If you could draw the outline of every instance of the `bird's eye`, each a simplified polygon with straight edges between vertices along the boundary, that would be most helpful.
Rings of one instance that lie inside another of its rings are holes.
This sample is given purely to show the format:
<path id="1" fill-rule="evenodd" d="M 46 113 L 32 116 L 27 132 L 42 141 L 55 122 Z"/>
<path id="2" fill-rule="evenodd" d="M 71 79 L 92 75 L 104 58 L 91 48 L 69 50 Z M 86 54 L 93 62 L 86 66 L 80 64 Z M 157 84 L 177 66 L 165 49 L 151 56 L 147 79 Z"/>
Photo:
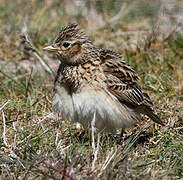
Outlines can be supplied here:
<path id="1" fill-rule="evenodd" d="M 69 47 L 70 43 L 66 42 L 64 42 L 63 45 L 65 48 Z"/>

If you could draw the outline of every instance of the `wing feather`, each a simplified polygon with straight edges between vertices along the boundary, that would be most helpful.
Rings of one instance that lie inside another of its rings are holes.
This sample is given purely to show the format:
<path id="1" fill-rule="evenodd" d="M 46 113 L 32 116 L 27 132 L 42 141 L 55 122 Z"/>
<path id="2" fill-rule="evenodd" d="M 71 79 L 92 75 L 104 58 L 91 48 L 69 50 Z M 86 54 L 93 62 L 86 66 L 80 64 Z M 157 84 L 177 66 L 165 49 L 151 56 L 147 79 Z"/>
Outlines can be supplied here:
<path id="1" fill-rule="evenodd" d="M 108 91 L 114 95 L 121 102 L 134 108 L 139 112 L 147 115 L 154 121 L 158 123 L 163 125 L 163 124 L 160 119 L 154 112 L 152 108 L 153 103 L 147 93 L 146 93 L 138 86 L 137 82 L 139 78 L 137 74 L 130 65 L 129 65 L 124 61 L 122 60 L 122 56 L 114 52 L 109 50 L 105 50 L 101 49 L 100 52 L 100 57 L 102 61 L 102 65 L 103 71 L 106 77 L 105 83 L 107 84 Z"/>

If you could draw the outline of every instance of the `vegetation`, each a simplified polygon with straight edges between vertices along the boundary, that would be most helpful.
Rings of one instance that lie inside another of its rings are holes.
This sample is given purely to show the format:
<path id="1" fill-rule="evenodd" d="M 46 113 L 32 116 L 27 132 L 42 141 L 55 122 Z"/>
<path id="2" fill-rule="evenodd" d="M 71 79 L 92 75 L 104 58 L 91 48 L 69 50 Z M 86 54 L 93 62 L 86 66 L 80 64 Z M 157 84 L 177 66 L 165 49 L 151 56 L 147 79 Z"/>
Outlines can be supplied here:
<path id="1" fill-rule="evenodd" d="M 183 62 L 183 38 L 180 32 L 172 30 L 170 32 L 162 30 L 161 23 L 157 25 L 154 19 L 158 17 L 161 4 L 157 1 L 136 1 L 124 0 L 123 4 L 119 1 L 109 0 L 105 1 L 97 0 L 78 1 L 79 5 L 71 0 L 61 2 L 57 0 L 51 1 L 47 0 L 33 1 L 20 0 L 12 1 L 0 0 L 0 114 L 0 179 L 7 179 L 124 179 L 181 179 L 183 175 Z M 88 34 L 97 46 L 112 48 L 123 54 L 127 62 L 139 73 L 141 85 L 153 99 L 155 109 L 167 126 L 163 127 L 153 123 L 147 117 L 135 127 L 126 131 L 122 138 L 119 134 L 113 135 L 104 133 L 93 135 L 89 130 L 85 131 L 77 125 L 70 123 L 52 112 L 51 104 L 54 75 L 45 70 L 45 66 L 41 66 L 38 56 L 48 64 L 55 73 L 59 62 L 54 55 L 47 55 L 41 48 L 51 43 L 62 26 L 69 22 L 77 22 Z M 178 12 L 179 4 L 175 4 L 174 10 Z M 26 32 L 30 37 L 30 44 L 26 39 Z"/>

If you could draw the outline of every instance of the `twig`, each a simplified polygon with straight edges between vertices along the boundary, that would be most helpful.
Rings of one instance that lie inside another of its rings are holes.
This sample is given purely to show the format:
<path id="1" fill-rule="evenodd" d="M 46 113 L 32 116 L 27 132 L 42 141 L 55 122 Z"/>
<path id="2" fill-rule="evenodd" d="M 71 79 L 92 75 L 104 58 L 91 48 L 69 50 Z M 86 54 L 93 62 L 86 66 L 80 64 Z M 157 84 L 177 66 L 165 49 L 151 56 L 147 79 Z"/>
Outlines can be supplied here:
<path id="1" fill-rule="evenodd" d="M 36 52 L 33 52 L 33 53 L 37 58 L 40 62 L 41 64 L 45 69 L 45 70 L 51 74 L 55 74 L 53 72 L 47 63 L 45 63 L 45 62 L 41 56 Z"/>
<path id="2" fill-rule="evenodd" d="M 28 44 L 32 50 L 33 51 L 33 55 L 36 56 L 36 57 L 40 62 L 44 69 L 49 73 L 53 75 L 54 75 L 54 73 L 50 67 L 41 55 L 38 50 L 33 44 L 30 39 L 30 38 L 28 34 L 28 30 L 26 22 L 24 22 L 24 25 L 22 29 L 23 37 L 24 39 Z"/>

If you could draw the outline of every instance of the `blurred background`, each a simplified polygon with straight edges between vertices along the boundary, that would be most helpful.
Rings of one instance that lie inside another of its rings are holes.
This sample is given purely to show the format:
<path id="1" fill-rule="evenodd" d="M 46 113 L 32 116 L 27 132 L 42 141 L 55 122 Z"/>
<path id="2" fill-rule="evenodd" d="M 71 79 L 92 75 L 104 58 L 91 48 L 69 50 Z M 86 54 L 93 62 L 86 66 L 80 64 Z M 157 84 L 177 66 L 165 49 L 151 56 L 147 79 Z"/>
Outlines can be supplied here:
<path id="1" fill-rule="evenodd" d="M 144 40 L 152 31 L 156 34 L 156 38 L 166 38 L 173 33 L 177 32 L 182 35 L 183 31 L 182 27 L 183 17 L 183 1 L 161 0 L 122 0 L 124 1 L 116 0 L 59 0 L 33 0 L 29 1 L 23 0 L 18 0 L 12 1 L 0 0 L 0 44 L 1 42 L 0 58 L 7 61 L 12 60 L 20 60 L 26 57 L 25 55 L 21 45 L 20 35 L 24 33 L 26 24 L 27 31 L 33 43 L 36 47 L 40 48 L 52 42 L 60 29 L 65 25 L 75 22 L 79 24 L 84 29 L 85 29 L 98 46 L 103 46 L 105 41 L 105 46 L 122 51 L 122 49 L 131 47 L 135 48 L 143 45 L 140 43 L 145 43 Z"/>
<path id="2" fill-rule="evenodd" d="M 182 146 L 183 138 L 183 22 L 183 0 L 53 0 L 0 0 L 0 130 L 0 179 L 46 179 L 88 179 L 88 175 L 92 179 L 166 179 L 183 178 L 183 150 Z M 108 48 L 116 51 L 123 55 L 125 59 L 138 73 L 140 77 L 139 85 L 146 90 L 153 100 L 156 111 L 167 126 L 161 127 L 152 123 L 147 117 L 138 126 L 126 132 L 131 138 L 122 138 L 118 136 L 103 135 L 100 140 L 100 145 L 96 162 L 94 164 L 94 150 L 91 144 L 91 137 L 83 130 L 54 114 L 51 107 L 53 83 L 59 63 L 56 56 L 43 51 L 42 48 L 52 43 L 60 29 L 70 23 L 77 23 L 89 35 L 96 46 Z"/>

